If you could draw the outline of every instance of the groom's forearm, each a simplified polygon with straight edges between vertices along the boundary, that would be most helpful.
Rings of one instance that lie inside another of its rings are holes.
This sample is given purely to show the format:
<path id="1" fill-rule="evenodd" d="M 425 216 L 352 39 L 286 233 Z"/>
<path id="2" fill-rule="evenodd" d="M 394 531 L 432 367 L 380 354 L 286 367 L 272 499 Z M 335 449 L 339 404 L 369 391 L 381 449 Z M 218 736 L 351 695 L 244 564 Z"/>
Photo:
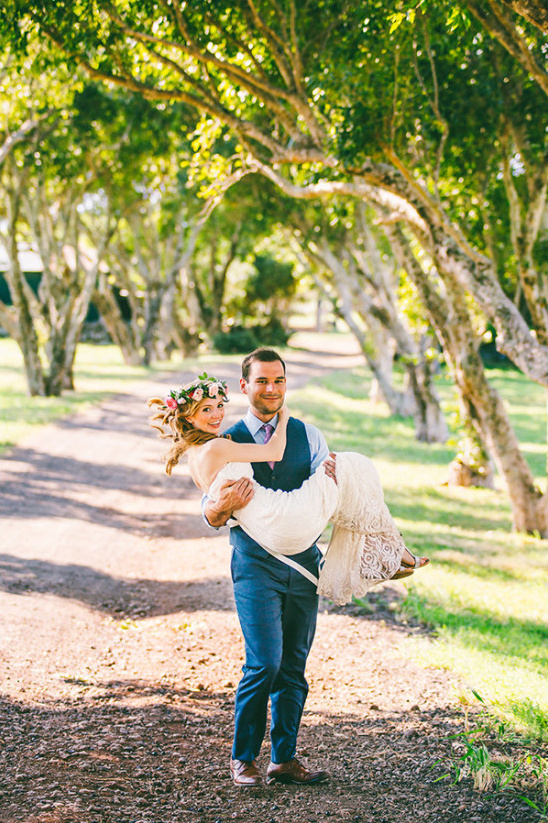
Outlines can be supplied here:
<path id="1" fill-rule="evenodd" d="M 253 488 L 251 480 L 246 477 L 233 481 L 228 481 L 221 487 L 221 491 L 216 501 L 209 500 L 203 507 L 203 512 L 206 519 L 213 528 L 218 528 L 225 525 L 231 519 L 234 511 L 243 508 L 249 503 L 253 496 Z"/>
<path id="2" fill-rule="evenodd" d="M 218 528 L 224 526 L 232 516 L 232 512 L 225 509 L 219 509 L 216 503 L 210 502 L 203 507 L 203 513 L 205 518 L 211 527 Z"/>

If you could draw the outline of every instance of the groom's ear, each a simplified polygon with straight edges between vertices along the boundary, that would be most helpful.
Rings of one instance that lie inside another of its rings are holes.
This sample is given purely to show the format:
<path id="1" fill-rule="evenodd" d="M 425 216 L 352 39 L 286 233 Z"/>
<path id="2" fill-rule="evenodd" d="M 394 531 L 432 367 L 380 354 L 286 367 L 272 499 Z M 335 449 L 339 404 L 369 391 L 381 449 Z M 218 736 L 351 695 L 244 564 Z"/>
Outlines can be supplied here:
<path id="1" fill-rule="evenodd" d="M 244 378 L 240 378 L 240 389 L 242 393 L 247 394 L 247 384 Z"/>

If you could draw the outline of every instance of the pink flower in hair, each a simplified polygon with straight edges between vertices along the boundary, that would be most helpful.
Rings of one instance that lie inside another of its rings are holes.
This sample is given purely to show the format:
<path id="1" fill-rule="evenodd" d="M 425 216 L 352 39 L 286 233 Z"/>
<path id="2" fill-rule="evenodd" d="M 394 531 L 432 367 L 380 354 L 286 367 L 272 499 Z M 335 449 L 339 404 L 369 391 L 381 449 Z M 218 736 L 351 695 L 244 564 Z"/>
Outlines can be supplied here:
<path id="1" fill-rule="evenodd" d="M 172 409 L 172 410 L 177 408 L 178 404 L 176 400 L 174 398 L 170 396 L 171 397 L 167 397 L 165 402 L 168 407 L 168 408 Z"/>
<path id="2" fill-rule="evenodd" d="M 202 399 L 203 397 L 203 390 L 200 386 L 193 391 L 191 396 L 193 400 L 198 401 Z"/>

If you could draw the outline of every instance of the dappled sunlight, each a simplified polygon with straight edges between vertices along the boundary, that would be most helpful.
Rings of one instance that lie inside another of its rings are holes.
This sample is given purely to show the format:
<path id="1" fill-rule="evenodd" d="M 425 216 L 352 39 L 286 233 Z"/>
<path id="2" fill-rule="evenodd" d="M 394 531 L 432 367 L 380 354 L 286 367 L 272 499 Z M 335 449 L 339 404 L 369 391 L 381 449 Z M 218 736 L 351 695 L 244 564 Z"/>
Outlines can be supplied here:
<path id="1" fill-rule="evenodd" d="M 524 569 L 522 563 L 512 562 L 512 558 L 501 559 L 497 552 L 488 550 L 482 551 L 484 545 L 477 545 L 481 553 L 479 558 L 470 554 L 449 549 L 435 552 L 436 567 L 453 571 L 461 571 L 485 579 L 492 577 L 510 582 L 514 580 L 521 581 L 529 580 L 534 582 L 539 570 L 534 566 Z"/>
<path id="2" fill-rule="evenodd" d="M 492 651 L 483 646 L 475 648 L 469 637 L 449 632 L 446 627 L 442 627 L 435 643 L 421 637 L 413 638 L 409 652 L 419 663 L 458 671 L 471 691 L 480 695 L 491 713 L 507 721 L 527 735 L 542 739 L 548 739 L 548 699 L 546 691 L 546 674 L 530 669 L 518 658 L 499 654 L 501 650 Z"/>
<path id="3" fill-rule="evenodd" d="M 482 538 L 495 527 L 502 530 L 510 530 L 509 511 L 504 499 L 498 499 L 496 493 L 472 489 L 450 489 L 429 488 L 422 485 L 412 485 L 418 481 L 416 477 L 403 488 L 385 487 L 385 498 L 395 517 L 407 521 L 412 521 L 416 529 L 422 522 L 427 530 L 429 525 L 454 527 L 471 532 L 478 532 Z M 494 506 L 500 502 L 502 506 Z"/>
<path id="4" fill-rule="evenodd" d="M 462 567 L 448 567 L 435 561 L 429 569 L 414 576 L 407 602 L 418 614 L 428 610 L 430 616 L 441 622 L 448 621 L 448 613 L 454 617 L 461 609 L 463 613 L 463 620 L 468 621 L 469 613 L 491 615 L 494 621 L 519 620 L 542 626 L 545 608 L 543 601 L 543 587 L 541 582 L 523 587 L 521 577 L 499 576 L 492 571 L 483 576 L 477 574 L 477 566 L 471 565 L 468 570 Z"/>
<path id="5" fill-rule="evenodd" d="M 314 388 L 308 388 L 290 400 L 293 412 L 316 424 L 325 434 L 330 448 L 336 451 L 358 451 L 375 460 L 378 458 L 388 464 L 392 463 L 401 467 L 401 459 L 410 464 L 420 463 L 445 467 L 454 455 L 454 450 L 442 444 L 424 444 L 415 440 L 412 422 L 407 418 L 396 418 L 390 417 L 387 407 L 362 400 L 343 397 L 322 391 L 321 396 Z M 446 479 L 444 475 L 440 482 Z"/>
<path id="6" fill-rule="evenodd" d="M 548 696 L 546 692 L 546 678 L 548 674 L 548 626 L 545 619 L 545 588 L 541 581 L 523 586 L 523 579 L 504 580 L 492 570 L 484 575 L 478 574 L 477 564 L 465 570 L 436 563 L 434 578 L 429 581 L 424 576 L 412 583 L 405 606 L 408 613 L 436 628 L 434 637 L 420 646 L 420 660 L 456 670 L 468 679 L 471 687 L 502 703 L 511 699 L 518 703 L 522 696 L 535 702 L 534 725 L 548 733 Z"/>

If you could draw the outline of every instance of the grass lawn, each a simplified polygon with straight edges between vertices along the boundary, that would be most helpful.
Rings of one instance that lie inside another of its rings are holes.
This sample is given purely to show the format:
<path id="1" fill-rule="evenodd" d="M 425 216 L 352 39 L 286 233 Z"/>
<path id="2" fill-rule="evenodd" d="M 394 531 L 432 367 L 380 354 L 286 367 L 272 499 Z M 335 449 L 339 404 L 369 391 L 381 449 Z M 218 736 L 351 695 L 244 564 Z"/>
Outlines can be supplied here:
<path id="1" fill-rule="evenodd" d="M 420 621 L 435 630 L 433 634 L 411 640 L 409 649 L 423 664 L 447 668 L 460 675 L 469 688 L 467 697 L 474 702 L 473 690 L 481 696 L 493 716 L 531 738 L 548 740 L 548 542 L 512 533 L 510 506 L 503 491 L 446 487 L 447 466 L 455 453 L 455 444 L 427 445 L 415 441 L 411 420 L 389 418 L 386 408 L 368 401 L 369 380 L 365 370 L 331 376 L 291 398 L 292 410 L 320 426 L 333 450 L 359 450 L 373 458 L 380 474 L 388 504 L 412 552 L 429 555 L 433 563 L 406 582 L 408 594 L 403 604 L 403 617 Z M 541 488 L 545 487 L 546 443 L 546 416 L 545 391 L 515 371 L 492 371 L 489 376 L 507 401 L 517 434 Z M 441 378 L 439 386 L 445 409 L 450 412 L 455 405 L 454 389 L 447 379 Z"/>

